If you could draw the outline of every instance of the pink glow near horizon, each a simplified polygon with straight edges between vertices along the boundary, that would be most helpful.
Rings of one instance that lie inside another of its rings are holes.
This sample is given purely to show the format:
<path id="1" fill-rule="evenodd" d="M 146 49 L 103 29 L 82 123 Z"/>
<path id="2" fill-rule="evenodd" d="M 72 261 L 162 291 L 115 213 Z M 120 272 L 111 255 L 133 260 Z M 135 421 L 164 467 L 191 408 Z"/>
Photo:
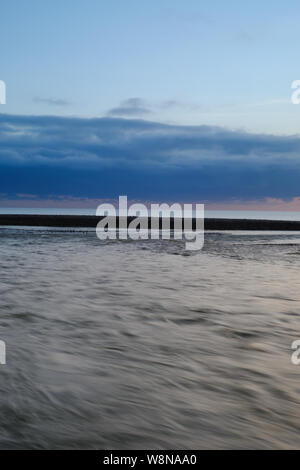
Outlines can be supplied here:
<path id="1" fill-rule="evenodd" d="M 11 208 L 15 207 L 26 208 L 62 208 L 78 209 L 82 208 L 87 209 L 96 209 L 99 204 L 106 202 L 117 203 L 117 199 L 108 199 L 103 198 L 95 199 L 88 198 L 66 197 L 62 196 L 54 199 L 39 199 L 33 195 L 20 195 L 20 198 L 11 199 L 4 197 L 0 197 L 0 207 Z M 296 197 L 289 201 L 285 201 L 280 199 L 268 198 L 262 200 L 242 201 L 237 200 L 221 202 L 195 201 L 199 203 L 204 203 L 207 210 L 228 210 L 279 211 L 300 211 L 300 197 Z M 128 203 L 141 202 L 141 201 L 128 200 Z M 142 201 L 149 204 L 154 201 Z M 172 200 L 167 202 L 171 204 Z"/>

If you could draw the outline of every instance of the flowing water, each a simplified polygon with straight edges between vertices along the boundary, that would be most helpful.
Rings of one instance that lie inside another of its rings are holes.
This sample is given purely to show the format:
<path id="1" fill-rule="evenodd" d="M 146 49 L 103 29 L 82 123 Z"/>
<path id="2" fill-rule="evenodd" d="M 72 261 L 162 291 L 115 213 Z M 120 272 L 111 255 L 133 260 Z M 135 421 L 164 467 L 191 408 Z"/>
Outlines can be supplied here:
<path id="1" fill-rule="evenodd" d="M 300 446 L 300 367 L 291 363 L 291 343 L 300 337 L 300 234 L 268 233 L 207 233 L 203 251 L 186 252 L 182 241 L 131 241 L 99 242 L 94 232 L 1 228 L 0 233 L 0 339 L 7 343 L 7 365 L 0 365 L 0 449 L 116 449 L 295 448 Z"/>

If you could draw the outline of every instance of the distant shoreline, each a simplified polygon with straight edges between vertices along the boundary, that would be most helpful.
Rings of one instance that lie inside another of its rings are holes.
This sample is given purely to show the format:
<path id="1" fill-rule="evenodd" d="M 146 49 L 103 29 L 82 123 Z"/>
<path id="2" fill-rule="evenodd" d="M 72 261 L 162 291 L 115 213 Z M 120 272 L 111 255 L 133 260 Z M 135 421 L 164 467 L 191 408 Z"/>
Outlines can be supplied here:
<path id="1" fill-rule="evenodd" d="M 47 215 L 33 214 L 35 215 L 23 214 L 19 215 L 15 214 L 0 214 L 0 226 L 18 226 L 47 227 L 94 228 L 103 217 L 83 215 Z M 205 218 L 205 230 L 248 230 L 285 231 L 300 231 L 300 221 L 271 220 L 255 219 L 235 219 L 213 218 Z M 174 218 L 170 219 L 170 228 L 174 229 Z M 127 217 L 127 223 L 130 223 L 135 217 Z M 193 230 L 196 226 L 196 220 L 193 218 Z M 117 226 L 119 226 L 119 217 L 116 217 Z M 148 223 L 150 228 L 150 219 Z"/>

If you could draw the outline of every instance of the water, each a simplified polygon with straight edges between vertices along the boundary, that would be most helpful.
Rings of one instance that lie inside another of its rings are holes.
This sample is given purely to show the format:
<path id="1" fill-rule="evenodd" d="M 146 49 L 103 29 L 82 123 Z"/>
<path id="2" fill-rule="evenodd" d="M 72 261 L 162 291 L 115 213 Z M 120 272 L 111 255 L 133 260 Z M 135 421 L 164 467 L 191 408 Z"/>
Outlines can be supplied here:
<path id="1" fill-rule="evenodd" d="M 92 231 L 18 230 L 1 228 L 0 233 L 0 338 L 7 344 L 7 365 L 0 367 L 0 449 L 123 449 L 296 448 L 300 446 L 300 367 L 291 364 L 291 342 L 300 338 L 300 234 L 268 233 L 207 233 L 204 250 L 196 253 L 186 252 L 181 241 L 130 241 L 100 242 Z"/>
<path id="2" fill-rule="evenodd" d="M 280 220 L 300 221 L 300 211 L 279 211 L 271 210 L 273 211 L 235 210 L 205 210 L 205 217 L 210 218 L 246 219 Z M 0 214 L 35 214 L 58 215 L 96 215 L 96 207 L 87 209 L 88 208 L 22 208 L 0 207 Z M 180 216 L 182 215 L 175 212 L 175 216 Z M 195 216 L 195 212 L 190 214 Z M 115 205 L 117 210 L 118 204 Z M 127 205 L 131 205 L 129 201 Z"/>

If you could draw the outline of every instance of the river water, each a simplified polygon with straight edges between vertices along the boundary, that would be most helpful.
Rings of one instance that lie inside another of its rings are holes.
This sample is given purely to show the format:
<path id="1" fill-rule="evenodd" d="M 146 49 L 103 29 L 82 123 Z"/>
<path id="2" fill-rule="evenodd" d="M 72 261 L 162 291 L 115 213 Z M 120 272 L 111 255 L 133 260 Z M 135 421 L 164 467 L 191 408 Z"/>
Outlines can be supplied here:
<path id="1" fill-rule="evenodd" d="M 83 231 L 1 228 L 0 233 L 0 339 L 6 342 L 7 364 L 0 366 L 0 449 L 189 449 L 296 448 L 300 446 L 300 367 L 291 363 L 291 343 L 300 337 L 300 233 L 206 233 L 204 249 L 198 252 L 187 252 L 182 241 L 99 241 L 93 231 Z"/>

